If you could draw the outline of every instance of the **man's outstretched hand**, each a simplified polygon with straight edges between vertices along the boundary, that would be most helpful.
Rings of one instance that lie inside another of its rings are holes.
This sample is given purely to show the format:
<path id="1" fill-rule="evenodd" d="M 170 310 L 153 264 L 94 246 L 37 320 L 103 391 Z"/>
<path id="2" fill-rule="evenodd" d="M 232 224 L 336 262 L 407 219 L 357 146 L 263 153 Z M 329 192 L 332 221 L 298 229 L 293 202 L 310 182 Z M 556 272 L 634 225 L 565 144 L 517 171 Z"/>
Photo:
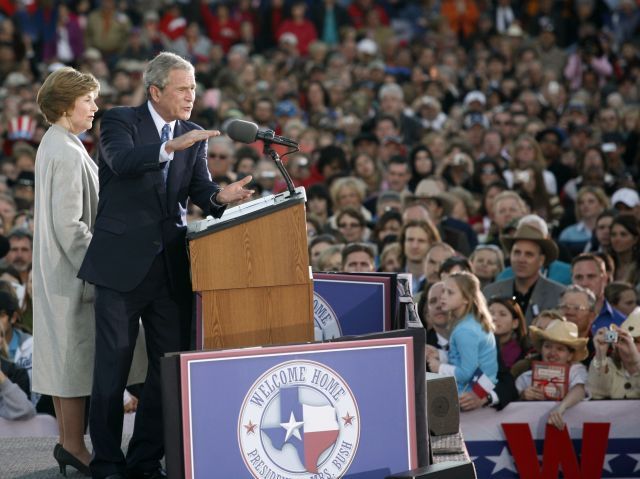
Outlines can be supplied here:
<path id="1" fill-rule="evenodd" d="M 245 189 L 244 186 L 251 182 L 253 176 L 247 176 L 242 179 L 228 185 L 219 191 L 215 202 L 222 204 L 226 204 L 233 203 L 245 200 L 249 198 L 254 194 L 254 190 Z"/>
<path id="2" fill-rule="evenodd" d="M 190 147 L 200 141 L 207 140 L 212 137 L 219 136 L 220 132 L 217 130 L 203 130 L 195 129 L 170 140 L 165 144 L 165 151 L 169 154 L 176 151 L 181 151 Z"/>

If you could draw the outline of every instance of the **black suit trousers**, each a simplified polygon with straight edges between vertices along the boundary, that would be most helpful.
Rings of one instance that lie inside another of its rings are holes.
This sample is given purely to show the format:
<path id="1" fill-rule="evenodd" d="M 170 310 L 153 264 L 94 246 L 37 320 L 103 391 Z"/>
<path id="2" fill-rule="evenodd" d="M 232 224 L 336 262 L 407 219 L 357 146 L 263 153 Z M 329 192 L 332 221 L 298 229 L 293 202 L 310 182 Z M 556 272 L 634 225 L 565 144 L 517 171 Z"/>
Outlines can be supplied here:
<path id="1" fill-rule="evenodd" d="M 172 294 L 163 251 L 155 258 L 149 271 L 143 281 L 133 291 L 122 293 L 106 287 L 97 286 L 95 302 L 96 324 L 96 345 L 93 386 L 90 413 L 90 433 L 95 455 L 90 466 L 94 478 L 100 478 L 117 473 L 150 471 L 158 468 L 164 452 L 160 379 L 160 359 L 165 353 L 183 350 L 189 346 L 191 311 L 191 297 L 187 295 L 177 296 Z M 147 375 L 138 406 L 133 435 L 130 441 L 126 459 L 121 450 L 123 422 L 123 394 L 127 381 L 139 328 L 140 318 L 145 330 L 145 339 L 149 363 Z"/>

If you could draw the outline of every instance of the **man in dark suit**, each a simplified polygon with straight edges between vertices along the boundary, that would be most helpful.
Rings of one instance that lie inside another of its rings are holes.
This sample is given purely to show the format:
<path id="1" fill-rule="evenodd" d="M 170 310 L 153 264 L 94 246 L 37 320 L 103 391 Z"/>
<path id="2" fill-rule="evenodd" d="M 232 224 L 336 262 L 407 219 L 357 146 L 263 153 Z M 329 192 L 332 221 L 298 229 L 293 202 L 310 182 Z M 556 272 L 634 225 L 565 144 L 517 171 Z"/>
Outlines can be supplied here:
<path id="1" fill-rule="evenodd" d="M 189 120 L 195 97 L 195 82 L 193 66 L 177 55 L 162 52 L 150 62 L 144 74 L 148 102 L 136 108 L 125 107 L 112 109 L 104 114 L 101 126 L 99 167 L 100 193 L 94 234 L 78 276 L 95 285 L 96 345 L 90 424 L 90 429 L 94 452 L 91 468 L 93 478 L 161 478 L 166 476 L 160 465 L 163 452 L 162 408 L 160 398 L 160 357 L 166 353 L 185 349 L 189 345 L 192 297 L 185 240 L 186 228 L 186 204 L 188 198 L 207 214 L 220 217 L 226 204 L 248 198 L 253 192 L 243 188 L 252 178 L 247 177 L 222 189 L 212 181 L 207 166 L 207 138 L 219 135 L 219 131 L 205 130 Z M 138 407 L 134 431 L 125 460 L 121 450 L 123 411 L 122 399 L 138 331 L 139 318 L 144 325 L 149 363 L 147 376 Z"/>

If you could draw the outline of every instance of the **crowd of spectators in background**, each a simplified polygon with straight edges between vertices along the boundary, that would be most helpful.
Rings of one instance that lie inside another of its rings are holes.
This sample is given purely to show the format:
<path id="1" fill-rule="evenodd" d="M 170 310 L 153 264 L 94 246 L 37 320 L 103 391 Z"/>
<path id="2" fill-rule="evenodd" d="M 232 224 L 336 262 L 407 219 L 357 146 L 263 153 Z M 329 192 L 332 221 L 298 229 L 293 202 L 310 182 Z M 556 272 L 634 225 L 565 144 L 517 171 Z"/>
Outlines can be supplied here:
<path id="1" fill-rule="evenodd" d="M 102 112 L 116 105 L 138 105 L 146 99 L 141 76 L 145 63 L 160 51 L 172 51 L 194 63 L 198 91 L 191 120 L 208 129 L 222 129 L 233 119 L 249 120 L 299 142 L 300 150 L 283 158 L 296 186 L 306 187 L 310 260 L 315 271 L 410 271 L 420 314 L 436 348 L 445 348 L 450 332 L 439 309 L 436 284 L 454 271 L 470 271 L 484 290 L 493 321 L 483 321 L 483 333 L 494 332 L 500 370 L 492 381 L 505 385 L 528 369 L 520 363 L 545 352 L 549 342 L 569 350 L 568 361 L 584 361 L 583 370 L 571 378 L 583 386 L 577 398 L 640 398 L 640 327 L 637 308 L 640 289 L 640 200 L 635 179 L 640 173 L 640 2 L 636 0 L 385 0 L 326 0 L 144 1 L 87 0 L 18 2 L 4 0 L 0 2 L 0 219 L 0 290 L 16 295 L 17 310 L 8 298 L 0 306 L 2 367 L 0 393 L 17 366 L 30 370 L 30 290 L 35 151 L 47 126 L 35 103 L 36 93 L 46 75 L 66 64 L 94 75 L 101 82 L 94 128 L 79 137 L 95 158 Z M 208 142 L 208 167 L 214 179 L 223 185 L 252 174 L 251 188 L 264 197 L 287 187 L 272 161 L 262 158 L 261 144 L 239 145 L 223 136 Z M 481 401 L 463 392 L 463 410 L 489 403 L 503 407 L 511 398 L 541 399 L 526 387 Z M 33 405 L 47 410 L 19 376 L 18 382 Z M 620 334 L 618 344 L 604 342 L 604 334 L 611 328 Z M 544 283 L 550 293 L 537 301 L 534 289 Z M 544 334 L 547 321 L 576 323 L 577 328 L 555 324 Z M 35 410 L 25 405 L 13 417 L 27 417 Z M 500 305 L 511 313 L 511 323 L 500 320 Z M 498 290 L 517 307 L 487 292 Z M 196 207 L 190 207 L 191 220 L 203 218 Z M 438 366 L 443 357 L 432 353 L 429 363 Z"/>

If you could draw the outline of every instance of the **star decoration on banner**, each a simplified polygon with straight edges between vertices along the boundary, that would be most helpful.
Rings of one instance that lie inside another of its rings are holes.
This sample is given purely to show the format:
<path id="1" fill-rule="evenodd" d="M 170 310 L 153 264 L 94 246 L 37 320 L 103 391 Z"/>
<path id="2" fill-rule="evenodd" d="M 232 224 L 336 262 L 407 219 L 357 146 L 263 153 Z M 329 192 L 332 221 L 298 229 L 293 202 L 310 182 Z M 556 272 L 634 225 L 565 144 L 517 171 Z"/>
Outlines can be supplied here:
<path id="1" fill-rule="evenodd" d="M 280 426 L 286 430 L 286 436 L 284 442 L 286 442 L 293 436 L 300 440 L 302 440 L 299 430 L 303 425 L 304 423 L 303 421 L 301 422 L 296 421 L 293 411 L 291 411 L 289 421 L 286 423 L 280 423 Z"/>
<path id="2" fill-rule="evenodd" d="M 513 463 L 511 456 L 507 448 L 504 446 L 499 456 L 486 456 L 486 459 L 490 461 L 496 463 L 491 474 L 495 474 L 500 471 L 504 469 L 517 473 L 517 470 Z"/>
<path id="3" fill-rule="evenodd" d="M 606 454 L 603 466 L 603 470 L 604 470 L 610 473 L 614 473 L 609 462 L 619 456 L 619 454 Z"/>
<path id="4" fill-rule="evenodd" d="M 355 416 L 353 416 L 349 415 L 349 412 L 347 411 L 346 415 L 340 418 L 344 421 L 344 425 L 346 426 L 349 425 L 353 425 L 353 421 L 355 418 Z"/>
<path id="5" fill-rule="evenodd" d="M 244 425 L 244 426 L 246 429 L 246 434 L 255 434 L 255 429 L 257 426 L 258 425 L 251 422 L 253 421 L 250 420 L 248 425 Z"/>
<path id="6" fill-rule="evenodd" d="M 637 462 L 633 470 L 634 473 L 640 470 L 640 454 L 625 454 L 630 457 Z"/>

